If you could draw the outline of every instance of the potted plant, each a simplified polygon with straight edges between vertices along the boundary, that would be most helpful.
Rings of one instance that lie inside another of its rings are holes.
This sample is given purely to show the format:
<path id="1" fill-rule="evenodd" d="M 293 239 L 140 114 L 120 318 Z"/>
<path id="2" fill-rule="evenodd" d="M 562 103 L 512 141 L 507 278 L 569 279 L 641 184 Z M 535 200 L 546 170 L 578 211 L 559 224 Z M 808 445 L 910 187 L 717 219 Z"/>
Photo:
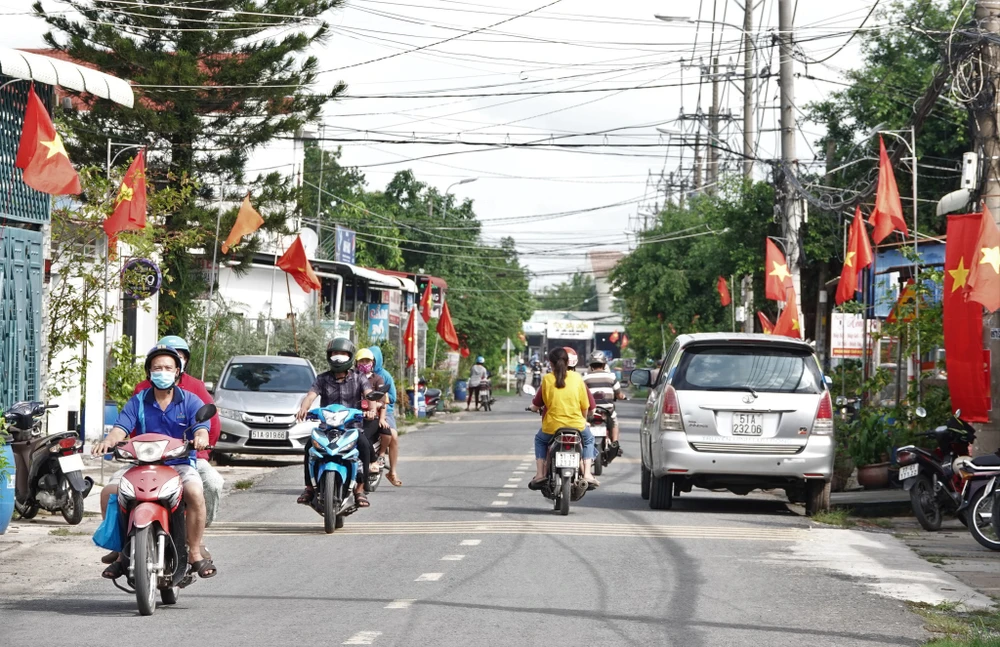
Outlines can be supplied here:
<path id="1" fill-rule="evenodd" d="M 875 489 L 888 487 L 889 470 L 888 455 L 890 448 L 890 441 L 886 429 L 885 412 L 876 406 L 861 409 L 856 419 L 852 422 L 848 433 L 847 446 L 848 452 L 858 470 L 858 482 L 866 489 Z"/>

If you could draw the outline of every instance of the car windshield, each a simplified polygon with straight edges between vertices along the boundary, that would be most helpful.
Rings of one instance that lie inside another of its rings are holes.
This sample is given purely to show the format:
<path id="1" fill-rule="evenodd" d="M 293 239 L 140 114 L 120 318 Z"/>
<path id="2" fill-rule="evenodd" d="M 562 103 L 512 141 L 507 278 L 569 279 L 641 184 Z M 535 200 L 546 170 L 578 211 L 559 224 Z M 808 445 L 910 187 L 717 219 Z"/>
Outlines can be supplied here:
<path id="1" fill-rule="evenodd" d="M 302 364 L 288 364 L 261 362 L 252 363 L 235 363 L 230 365 L 222 383 L 222 390 L 265 392 L 292 393 L 307 393 L 314 380 L 314 373 L 310 367 Z"/>
<path id="2" fill-rule="evenodd" d="M 686 351 L 677 369 L 677 373 L 672 383 L 677 390 L 723 391 L 727 390 L 765 392 L 817 394 L 823 391 L 823 379 L 818 366 L 811 353 L 790 348 L 744 347 L 696 347 Z"/>

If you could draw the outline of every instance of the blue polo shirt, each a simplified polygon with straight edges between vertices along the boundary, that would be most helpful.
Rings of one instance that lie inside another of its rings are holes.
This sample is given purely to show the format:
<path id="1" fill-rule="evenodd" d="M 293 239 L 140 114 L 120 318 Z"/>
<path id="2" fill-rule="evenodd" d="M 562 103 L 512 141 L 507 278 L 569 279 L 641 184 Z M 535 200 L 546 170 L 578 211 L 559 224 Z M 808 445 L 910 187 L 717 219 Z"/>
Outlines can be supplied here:
<path id="1" fill-rule="evenodd" d="M 199 429 L 209 430 L 209 421 L 195 424 L 196 413 L 204 404 L 200 398 L 186 390 L 174 387 L 172 399 L 165 410 L 161 409 L 154 395 L 154 391 L 151 387 L 135 395 L 125 404 L 114 425 L 124 431 L 130 436 L 146 433 L 157 433 L 180 439 L 191 437 Z M 166 464 L 195 464 L 195 452 L 191 451 L 189 459 L 170 460 Z M 190 434 L 185 435 L 191 425 L 195 425 Z"/>

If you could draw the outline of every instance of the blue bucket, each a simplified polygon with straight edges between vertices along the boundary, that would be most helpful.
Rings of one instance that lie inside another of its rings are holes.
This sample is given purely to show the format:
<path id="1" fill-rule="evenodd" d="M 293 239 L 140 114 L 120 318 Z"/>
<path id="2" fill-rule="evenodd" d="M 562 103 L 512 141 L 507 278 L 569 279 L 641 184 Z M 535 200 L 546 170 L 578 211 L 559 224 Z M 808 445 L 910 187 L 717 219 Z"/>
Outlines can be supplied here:
<path id="1" fill-rule="evenodd" d="M 423 393 L 418 391 L 416 404 L 414 407 L 414 393 L 413 389 L 407 389 L 406 391 L 410 405 L 416 410 L 418 418 L 426 417 L 426 405 Z"/>
<path id="2" fill-rule="evenodd" d="M 457 380 L 454 386 L 454 394 L 456 402 L 466 402 L 468 395 L 468 384 L 466 380 Z"/>
<path id="3" fill-rule="evenodd" d="M 13 516 L 15 500 L 15 476 L 14 457 L 11 448 L 5 444 L 0 449 L 0 454 L 5 460 L 7 467 L 0 470 L 0 535 L 5 533 Z"/>

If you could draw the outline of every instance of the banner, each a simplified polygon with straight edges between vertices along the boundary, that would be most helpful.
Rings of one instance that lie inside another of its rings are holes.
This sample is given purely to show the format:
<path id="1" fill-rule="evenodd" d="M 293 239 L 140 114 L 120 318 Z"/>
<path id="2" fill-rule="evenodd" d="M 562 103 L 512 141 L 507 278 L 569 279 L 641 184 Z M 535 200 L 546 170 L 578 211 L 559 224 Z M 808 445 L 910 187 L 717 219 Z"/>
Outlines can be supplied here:
<path id="1" fill-rule="evenodd" d="M 336 225 L 335 230 L 336 251 L 334 260 L 342 263 L 355 264 L 355 231 Z"/>
<path id="2" fill-rule="evenodd" d="M 369 322 L 368 335 L 370 342 L 378 342 L 388 339 L 389 317 L 389 305 L 385 304 L 368 304 L 368 320 Z"/>
<path id="3" fill-rule="evenodd" d="M 831 320 L 831 358 L 862 358 L 864 322 L 862 314 L 858 313 L 854 314 L 833 312 Z M 880 322 L 876 320 L 869 320 L 869 348 L 873 349 L 871 334 L 880 331 Z"/>
<path id="4" fill-rule="evenodd" d="M 588 340 L 593 338 L 594 334 L 594 325 L 592 321 L 556 320 L 550 320 L 547 325 L 547 339 Z"/>

